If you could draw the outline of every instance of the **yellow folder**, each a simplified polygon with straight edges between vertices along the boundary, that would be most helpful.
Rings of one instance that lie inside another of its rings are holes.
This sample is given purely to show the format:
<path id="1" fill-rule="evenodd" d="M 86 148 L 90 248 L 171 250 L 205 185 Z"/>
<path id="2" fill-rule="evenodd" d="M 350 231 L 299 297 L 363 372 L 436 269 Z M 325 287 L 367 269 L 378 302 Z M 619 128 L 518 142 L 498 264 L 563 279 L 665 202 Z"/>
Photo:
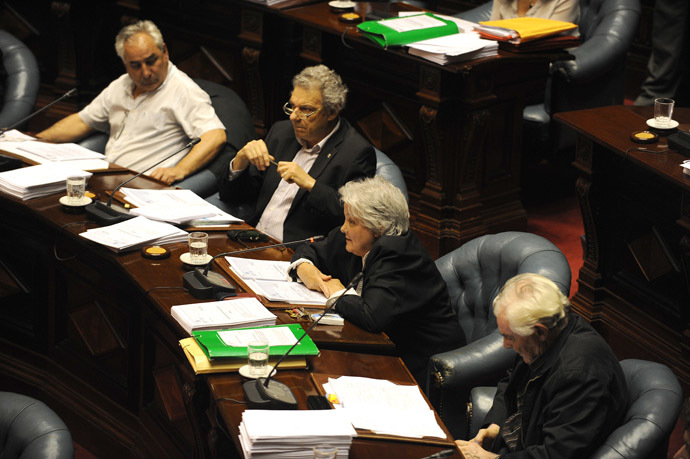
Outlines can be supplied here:
<path id="1" fill-rule="evenodd" d="M 490 28 L 498 28 L 516 32 L 519 38 L 509 40 L 515 43 L 522 43 L 572 30 L 578 27 L 576 24 L 568 22 L 534 17 L 521 17 L 519 18 L 498 20 L 492 21 L 484 21 L 480 22 L 481 26 L 487 26 Z M 483 28 L 479 29 L 480 34 L 485 33 L 491 36 L 491 31 Z M 499 35 L 492 38 L 500 40 Z"/>

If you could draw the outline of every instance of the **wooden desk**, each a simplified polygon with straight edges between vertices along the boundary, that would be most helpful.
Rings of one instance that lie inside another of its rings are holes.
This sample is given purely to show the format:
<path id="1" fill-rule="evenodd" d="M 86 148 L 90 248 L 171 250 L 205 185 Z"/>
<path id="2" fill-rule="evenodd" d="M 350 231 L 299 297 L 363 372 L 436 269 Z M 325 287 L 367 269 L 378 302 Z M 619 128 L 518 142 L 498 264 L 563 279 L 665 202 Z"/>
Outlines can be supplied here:
<path id="1" fill-rule="evenodd" d="M 332 374 L 334 370 L 338 375 L 362 376 L 392 380 L 397 383 L 414 384 L 414 379 L 404 366 L 399 358 L 376 356 L 335 351 L 323 351 L 318 358 L 309 358 L 310 370 L 281 370 L 276 378 L 290 387 L 297 398 L 301 409 L 306 409 L 306 396 L 319 394 L 309 373 Z M 406 441 L 388 441 L 380 439 L 364 438 L 354 438 L 349 458 L 375 457 L 404 458 L 416 459 L 427 456 L 445 449 L 455 448 L 449 432 L 443 426 L 447 439 L 428 438 Z M 207 379 L 211 393 L 214 398 L 212 405 L 214 409 L 211 419 L 221 419 L 223 423 L 229 427 L 229 433 L 237 450 L 241 451 L 238 436 L 238 429 L 245 406 L 232 400 L 243 400 L 243 393 L 240 385 L 241 381 L 239 374 L 216 376 L 211 374 Z M 462 457 L 458 451 L 452 457 Z M 437 415 L 438 424 L 443 425 Z"/>
<path id="2" fill-rule="evenodd" d="M 206 413 L 209 403 L 224 395 L 213 392 L 218 384 L 227 387 L 235 382 L 239 375 L 214 375 L 207 385 L 207 376 L 195 377 L 178 344 L 185 333 L 170 316 L 171 305 L 198 302 L 182 288 L 183 268 L 178 256 L 186 251 L 186 243 L 170 244 L 171 258 L 164 260 L 143 259 L 137 251 L 118 255 L 77 235 L 96 224 L 81 215 L 67 214 L 60 207 L 57 194 L 24 202 L 5 195 L 0 195 L 3 218 L 0 222 L 0 277 L 11 272 L 17 281 L 1 277 L 0 284 L 17 284 L 15 291 L 1 291 L 0 318 L 0 389 L 32 395 L 46 402 L 63 418 L 80 444 L 99 457 L 207 457 L 213 452 L 208 438 L 215 438 L 223 424 L 208 425 Z M 312 337 L 321 347 L 390 353 L 393 345 L 385 335 L 368 333 L 351 324 L 341 327 L 317 326 Z M 348 367 L 338 360 L 312 358 L 312 367 L 323 373 L 336 374 L 343 367 L 353 374 L 383 377 L 392 366 L 392 376 L 409 375 L 398 358 L 351 353 L 344 359 Z M 110 190 L 130 176 L 130 172 L 94 174 L 87 189 L 100 193 Z M 220 231 L 210 234 L 209 253 L 214 254 L 239 248 Z M 385 442 L 364 443 L 358 446 L 363 458 L 383 445 L 396 448 Z M 289 251 L 271 250 L 255 255 L 277 258 L 290 256 Z M 134 187 L 160 188 L 145 177 L 131 182 Z M 281 378 L 292 374 L 298 382 L 308 373 L 284 371 Z M 445 448 L 427 446 L 419 450 L 428 454 Z M 282 322 L 292 320 L 278 310 Z M 233 449 L 221 454 L 233 454 Z"/>
<path id="3" fill-rule="evenodd" d="M 674 151 L 667 151 L 668 145 L 665 137 L 660 137 L 658 144 L 642 145 L 630 141 L 631 132 L 648 129 L 644 121 L 652 117 L 652 108 L 614 106 L 557 114 L 556 119 L 575 130 L 578 135 L 575 165 L 579 172 L 577 187 L 586 235 L 583 266 L 578 279 L 579 289 L 573 299 L 574 308 L 599 330 L 620 358 L 639 358 L 662 362 L 671 367 L 687 391 L 690 385 L 690 177 L 683 174 L 679 164 L 686 158 Z M 690 126 L 690 108 L 677 108 L 673 117 L 681 122 L 680 129 L 688 130 Z M 642 147 L 657 153 L 634 151 L 635 147 Z"/>

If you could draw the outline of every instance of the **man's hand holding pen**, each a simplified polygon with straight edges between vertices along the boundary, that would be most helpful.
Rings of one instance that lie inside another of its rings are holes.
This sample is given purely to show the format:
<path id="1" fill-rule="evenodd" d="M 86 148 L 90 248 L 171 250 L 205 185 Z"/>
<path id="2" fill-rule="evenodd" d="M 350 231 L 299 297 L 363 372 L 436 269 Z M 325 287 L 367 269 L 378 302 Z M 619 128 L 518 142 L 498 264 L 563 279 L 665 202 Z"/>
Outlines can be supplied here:
<path id="1" fill-rule="evenodd" d="M 254 140 L 246 144 L 237 154 L 232 163 L 233 170 L 237 171 L 245 169 L 250 164 L 254 165 L 259 171 L 265 171 L 271 163 L 276 166 L 281 178 L 289 183 L 294 183 L 300 187 L 310 191 L 315 184 L 316 180 L 303 170 L 300 166 L 293 162 L 282 161 L 277 163 L 272 155 L 269 154 L 266 144 L 263 140 Z"/>

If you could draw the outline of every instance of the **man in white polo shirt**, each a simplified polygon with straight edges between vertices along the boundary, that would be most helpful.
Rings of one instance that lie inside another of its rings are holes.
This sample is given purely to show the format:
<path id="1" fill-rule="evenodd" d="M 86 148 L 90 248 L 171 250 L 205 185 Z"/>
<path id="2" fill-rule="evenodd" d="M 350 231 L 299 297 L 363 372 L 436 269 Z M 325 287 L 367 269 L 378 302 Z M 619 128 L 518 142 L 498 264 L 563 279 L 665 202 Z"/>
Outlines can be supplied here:
<path id="1" fill-rule="evenodd" d="M 226 141 L 225 128 L 216 115 L 208 95 L 185 74 L 169 61 L 168 51 L 158 28 L 150 21 L 141 21 L 122 28 L 115 40 L 116 51 L 123 61 L 127 72 L 109 85 L 84 109 L 61 120 L 36 136 L 52 142 L 70 142 L 78 140 L 96 131 L 110 132 L 105 154 L 108 161 L 139 172 L 147 169 L 184 146 L 193 138 L 201 138 L 200 142 L 189 151 L 184 150 L 147 173 L 152 177 L 169 184 L 182 180 L 200 169 L 213 159 Z"/>

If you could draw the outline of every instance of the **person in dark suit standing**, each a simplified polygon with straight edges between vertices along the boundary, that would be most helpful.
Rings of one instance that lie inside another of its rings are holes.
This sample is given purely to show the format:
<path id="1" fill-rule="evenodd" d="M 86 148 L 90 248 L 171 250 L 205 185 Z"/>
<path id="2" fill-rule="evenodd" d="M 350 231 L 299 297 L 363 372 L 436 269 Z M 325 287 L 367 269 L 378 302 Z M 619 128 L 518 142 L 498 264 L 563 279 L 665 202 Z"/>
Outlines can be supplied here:
<path id="1" fill-rule="evenodd" d="M 254 214 L 246 221 L 261 231 L 280 241 L 289 241 L 326 233 L 343 222 L 342 208 L 336 190 L 348 181 L 374 176 L 376 161 L 374 148 L 339 115 L 345 104 L 347 89 L 338 75 L 323 64 L 306 68 L 293 78 L 293 88 L 290 99 L 282 108 L 291 119 L 273 124 L 265 140 L 251 141 L 244 146 L 230 163 L 228 174 L 220 180 L 219 193 L 221 201 L 235 203 L 256 202 Z"/>
<path id="2" fill-rule="evenodd" d="M 325 240 L 300 246 L 296 250 L 288 271 L 294 280 L 298 278 L 310 289 L 323 292 L 332 302 L 339 297 L 347 284 L 359 273 L 363 273 L 361 281 L 345 292 L 335 307 L 335 311 L 349 321 L 371 332 L 385 332 L 395 344 L 397 352 L 420 385 L 425 387 L 427 363 L 431 355 L 459 347 L 465 340 L 456 315 L 451 306 L 446 284 L 431 257 L 409 226 L 409 212 L 406 200 L 401 191 L 381 176 L 347 183 L 339 189 L 344 205 L 345 222 L 342 227 L 333 229 Z"/>

